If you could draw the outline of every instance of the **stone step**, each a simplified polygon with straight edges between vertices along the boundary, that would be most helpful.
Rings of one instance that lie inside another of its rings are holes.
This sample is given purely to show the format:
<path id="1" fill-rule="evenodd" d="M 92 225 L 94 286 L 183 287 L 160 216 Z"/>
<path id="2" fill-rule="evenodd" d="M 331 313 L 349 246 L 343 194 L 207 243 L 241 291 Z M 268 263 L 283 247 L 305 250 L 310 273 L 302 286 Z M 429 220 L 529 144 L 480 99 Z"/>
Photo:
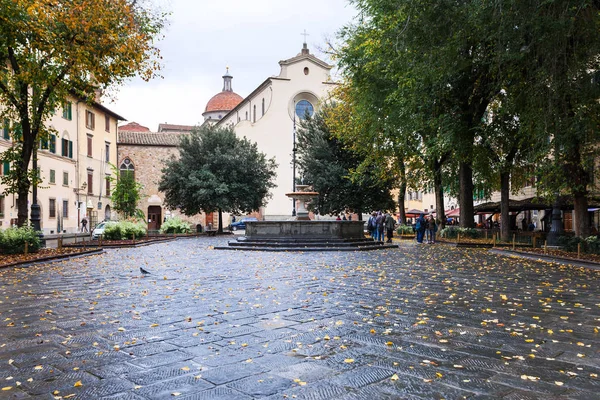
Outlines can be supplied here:
<path id="1" fill-rule="evenodd" d="M 230 245 L 247 246 L 287 246 L 291 247 L 300 246 L 329 247 L 333 247 L 337 246 L 342 247 L 350 246 L 373 245 L 383 244 L 383 242 L 376 242 L 372 240 L 340 241 L 323 240 L 321 241 L 303 241 L 299 240 L 295 241 L 284 240 L 278 241 L 268 241 L 254 240 L 250 241 L 246 240 L 229 241 Z"/>
<path id="2" fill-rule="evenodd" d="M 366 245 L 364 246 L 338 247 L 286 247 L 264 246 L 239 246 L 232 244 L 229 246 L 215 246 L 214 249 L 219 250 L 231 250 L 254 251 L 267 251 L 276 252 L 291 251 L 289 252 L 300 251 L 304 252 L 313 251 L 365 251 L 398 248 L 398 245 L 392 244 Z"/>
<path id="3" fill-rule="evenodd" d="M 275 237 L 255 238 L 251 238 L 241 237 L 236 239 L 238 242 L 251 243 L 293 243 L 297 242 L 308 243 L 320 243 L 324 242 L 335 243 L 352 243 L 373 242 L 372 238 L 333 238 L 297 237 L 298 238 L 290 237 Z"/>

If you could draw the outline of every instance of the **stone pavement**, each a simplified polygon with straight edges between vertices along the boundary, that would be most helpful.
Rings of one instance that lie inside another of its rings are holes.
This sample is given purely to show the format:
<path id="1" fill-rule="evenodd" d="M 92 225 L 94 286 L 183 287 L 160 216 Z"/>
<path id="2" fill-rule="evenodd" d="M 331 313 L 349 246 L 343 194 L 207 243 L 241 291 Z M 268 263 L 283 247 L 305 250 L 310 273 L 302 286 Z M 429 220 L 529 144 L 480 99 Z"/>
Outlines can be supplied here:
<path id="1" fill-rule="evenodd" d="M 503 257 L 480 250 L 403 243 L 400 249 L 363 253 L 256 253 L 212 250 L 212 246 L 226 242 L 223 238 L 194 238 L 133 249 L 107 250 L 106 254 L 25 268 L 0 270 L 0 394 L 0 398 L 145 399 L 417 399 L 500 398 L 509 399 L 600 398 L 600 320 L 599 271 Z M 152 274 L 142 278 L 138 267 L 147 268 Z"/>

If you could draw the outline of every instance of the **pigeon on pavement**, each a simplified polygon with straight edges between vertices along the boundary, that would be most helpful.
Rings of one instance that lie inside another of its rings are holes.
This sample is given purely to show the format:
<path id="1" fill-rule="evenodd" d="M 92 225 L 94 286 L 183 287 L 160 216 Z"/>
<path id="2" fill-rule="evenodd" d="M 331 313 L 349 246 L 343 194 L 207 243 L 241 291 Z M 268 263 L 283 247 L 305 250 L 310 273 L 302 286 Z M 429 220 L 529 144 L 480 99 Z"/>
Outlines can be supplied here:
<path id="1" fill-rule="evenodd" d="M 150 272 L 141 267 L 140 266 L 140 271 L 143 275 L 147 275 L 151 273 Z"/>

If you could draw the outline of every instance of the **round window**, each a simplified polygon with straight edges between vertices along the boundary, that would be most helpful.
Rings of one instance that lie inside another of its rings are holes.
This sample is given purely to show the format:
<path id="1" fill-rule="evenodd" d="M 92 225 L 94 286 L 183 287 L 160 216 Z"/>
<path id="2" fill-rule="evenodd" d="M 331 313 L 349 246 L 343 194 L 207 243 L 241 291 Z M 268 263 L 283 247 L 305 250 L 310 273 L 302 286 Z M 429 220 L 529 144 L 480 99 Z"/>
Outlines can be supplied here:
<path id="1" fill-rule="evenodd" d="M 296 114 L 300 119 L 304 119 L 306 118 L 308 113 L 308 117 L 312 117 L 314 113 L 314 108 L 312 104 L 308 101 L 306 100 L 302 100 L 297 103 L 295 108 Z"/>

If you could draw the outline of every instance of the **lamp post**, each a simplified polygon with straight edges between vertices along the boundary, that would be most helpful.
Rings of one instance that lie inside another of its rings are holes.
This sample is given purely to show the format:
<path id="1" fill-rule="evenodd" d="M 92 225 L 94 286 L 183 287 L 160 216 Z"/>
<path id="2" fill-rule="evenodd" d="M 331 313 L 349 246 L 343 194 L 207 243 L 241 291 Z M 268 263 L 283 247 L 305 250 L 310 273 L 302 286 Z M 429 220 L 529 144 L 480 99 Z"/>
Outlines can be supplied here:
<path id="1" fill-rule="evenodd" d="M 77 195 L 77 228 L 79 228 L 80 218 L 81 220 L 80 211 L 81 210 L 80 203 L 80 195 L 81 191 L 86 189 L 87 187 L 87 182 L 83 182 L 80 188 L 73 189 L 76 191 Z"/>
<path id="2" fill-rule="evenodd" d="M 294 107 L 293 111 L 294 115 L 293 124 L 293 158 L 292 162 L 293 168 L 293 187 L 292 192 L 296 193 L 296 183 L 295 179 L 296 175 L 296 154 L 297 150 L 296 145 L 296 110 L 295 101 L 294 103 Z M 292 217 L 296 217 L 297 213 L 296 212 L 296 199 L 292 198 L 293 204 Z"/>
<path id="3" fill-rule="evenodd" d="M 554 246 L 558 245 L 558 241 L 559 237 L 563 234 L 563 227 L 560 206 L 560 202 L 559 193 L 556 193 L 556 199 L 552 211 L 551 225 L 551 229 L 547 236 L 547 241 L 549 245 Z"/>
<path id="4" fill-rule="evenodd" d="M 37 145 L 35 145 L 33 151 L 33 159 L 32 163 L 34 174 L 35 174 L 34 179 L 32 193 L 32 201 L 30 219 L 32 225 L 34 230 L 39 233 L 40 237 L 44 235 L 41 231 L 41 216 L 40 207 L 37 201 L 37 193 L 39 174 L 37 164 Z"/>

